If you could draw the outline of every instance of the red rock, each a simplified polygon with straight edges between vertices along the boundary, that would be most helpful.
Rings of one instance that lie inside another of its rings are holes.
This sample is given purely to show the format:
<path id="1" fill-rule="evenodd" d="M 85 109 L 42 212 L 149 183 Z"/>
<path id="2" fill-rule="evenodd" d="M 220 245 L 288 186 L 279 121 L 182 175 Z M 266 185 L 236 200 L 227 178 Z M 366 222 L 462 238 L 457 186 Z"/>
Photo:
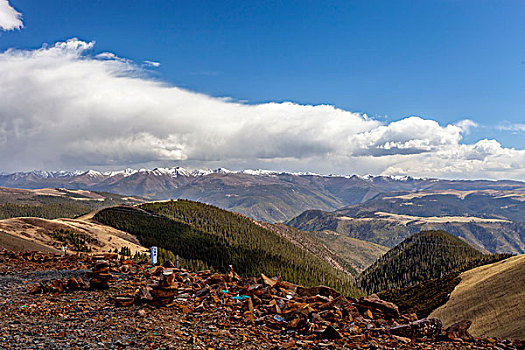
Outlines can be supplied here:
<path id="1" fill-rule="evenodd" d="M 295 347 L 297 342 L 293 339 L 282 345 L 281 346 L 280 348 L 284 350 L 286 350 L 291 349 Z"/>
<path id="2" fill-rule="evenodd" d="M 141 317 L 145 317 L 147 315 L 145 310 L 144 309 L 140 309 L 137 313 L 137 315 Z"/>
<path id="3" fill-rule="evenodd" d="M 398 308 L 395 304 L 380 299 L 377 295 L 373 294 L 373 295 L 361 298 L 354 301 L 354 305 L 358 308 L 360 312 L 364 313 L 368 310 L 372 309 L 379 313 L 382 313 L 385 317 L 390 319 L 397 318 L 400 316 Z"/>
<path id="4" fill-rule="evenodd" d="M 448 328 L 447 328 L 445 332 L 448 339 L 451 340 L 459 339 L 468 340 L 472 339 L 472 337 L 468 332 L 469 327 L 471 326 L 472 322 L 467 320 L 463 320 L 452 325 Z"/>
<path id="5" fill-rule="evenodd" d="M 135 297 L 123 296 L 119 296 L 115 298 L 115 304 L 120 307 L 128 307 L 134 304 L 136 300 L 136 298 Z"/>
<path id="6" fill-rule="evenodd" d="M 358 334 L 356 335 L 352 335 L 348 336 L 348 340 L 352 342 L 364 342 L 366 340 L 366 336 L 363 334 Z"/>
<path id="7" fill-rule="evenodd" d="M 300 286 L 296 288 L 296 292 L 299 296 L 306 297 L 318 295 L 324 296 L 328 297 L 329 296 L 336 298 L 342 294 L 339 293 L 330 287 L 324 286 L 310 287 L 308 288 Z"/>
<path id="8" fill-rule="evenodd" d="M 324 329 L 320 335 L 321 338 L 324 339 L 341 339 L 343 338 L 339 332 L 336 329 L 329 325 Z"/>
<path id="9" fill-rule="evenodd" d="M 113 283 L 110 292 L 92 291 L 75 295 L 75 300 L 57 295 L 40 297 L 26 296 L 28 308 L 0 308 L 4 312 L 15 312 L 22 317 L 33 314 L 34 305 L 44 301 L 56 306 L 57 315 L 63 314 L 74 323 L 78 309 L 98 311 L 83 323 L 82 330 L 93 324 L 100 330 L 100 322 L 109 329 L 106 335 L 116 333 L 134 337 L 127 346 L 131 348 L 163 348 L 194 343 L 198 348 L 250 348 L 361 349 L 373 348 L 380 349 L 402 348 L 407 349 L 461 349 L 473 348 L 484 350 L 497 346 L 507 349 L 516 349 L 520 345 L 509 341 L 468 338 L 450 343 L 438 320 L 419 320 L 414 322 L 415 315 L 402 315 L 395 317 L 398 307 L 375 296 L 358 299 L 350 299 L 325 286 L 304 287 L 263 275 L 242 279 L 233 272 L 233 267 L 227 274 L 213 274 L 209 271 L 190 273 L 184 270 L 159 267 L 152 269 L 150 265 L 112 261 L 95 263 L 91 277 L 92 282 L 104 283 L 112 277 L 110 271 L 119 271 L 124 274 Z M 76 277 L 66 280 L 44 281 L 31 289 L 37 293 L 48 291 L 56 293 L 62 288 L 64 292 L 83 287 L 84 283 Z M 28 255 L 32 260 L 20 260 L 20 254 L 13 254 L 13 259 L 0 251 L 0 260 L 6 265 L 32 269 L 46 259 L 36 254 Z M 91 263 L 83 258 L 64 258 L 50 256 L 53 266 L 68 269 Z M 103 306 L 108 297 L 118 306 L 129 306 L 148 302 L 147 309 L 111 311 L 111 307 Z M 146 317 L 130 328 L 132 333 L 127 332 L 123 317 Z M 467 328 L 463 323 L 446 330 L 460 333 Z M 173 308 L 158 311 L 154 306 Z M 68 315 L 68 308 L 76 311 Z M 112 298 L 116 291 L 122 293 Z"/>
<path id="10" fill-rule="evenodd" d="M 440 320 L 434 318 L 432 319 L 424 319 L 418 320 L 406 325 L 401 325 L 390 328 L 390 333 L 394 335 L 410 338 L 436 337 L 442 334 L 442 324 Z"/>
<path id="11" fill-rule="evenodd" d="M 270 287 L 274 287 L 278 281 L 279 280 L 274 280 L 268 277 L 263 274 L 260 275 L 260 276 L 263 281 L 264 284 Z"/>

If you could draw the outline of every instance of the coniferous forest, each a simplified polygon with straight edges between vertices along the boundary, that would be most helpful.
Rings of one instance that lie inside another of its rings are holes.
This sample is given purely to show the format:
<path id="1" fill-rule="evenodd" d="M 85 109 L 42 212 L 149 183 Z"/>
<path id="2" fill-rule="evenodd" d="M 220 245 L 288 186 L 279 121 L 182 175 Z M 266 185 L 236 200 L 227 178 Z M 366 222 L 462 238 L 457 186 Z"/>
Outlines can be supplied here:
<path id="1" fill-rule="evenodd" d="M 37 217 L 47 219 L 52 219 L 64 217 L 67 218 L 73 218 L 89 212 L 94 208 L 87 205 L 66 203 L 40 204 L 28 204 L 2 203 L 0 206 L 0 220 L 17 217 Z"/>
<path id="2" fill-rule="evenodd" d="M 362 288 L 369 293 L 374 293 L 391 289 L 406 287 L 436 278 L 440 278 L 454 272 L 459 272 L 482 265 L 498 261 L 510 257 L 512 254 L 484 254 L 460 239 L 444 231 L 422 231 L 408 238 L 388 252 L 364 271 L 359 278 L 359 283 Z"/>

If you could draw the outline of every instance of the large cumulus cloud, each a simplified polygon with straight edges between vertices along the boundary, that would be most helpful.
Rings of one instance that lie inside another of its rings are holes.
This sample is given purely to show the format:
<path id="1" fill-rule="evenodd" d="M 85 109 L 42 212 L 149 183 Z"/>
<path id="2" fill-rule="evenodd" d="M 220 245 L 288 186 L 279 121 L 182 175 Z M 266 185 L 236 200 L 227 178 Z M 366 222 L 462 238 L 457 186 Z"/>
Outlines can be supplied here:
<path id="1" fill-rule="evenodd" d="M 438 176 L 523 177 L 524 151 L 504 148 L 495 140 L 484 140 L 472 145 L 461 144 L 462 136 L 476 123 L 466 120 L 453 125 L 441 126 L 435 121 L 412 117 L 386 124 L 359 114 L 346 111 L 327 105 L 301 105 L 289 102 L 252 105 L 196 93 L 153 80 L 136 64 L 111 53 L 91 55 L 94 43 L 72 39 L 35 50 L 8 50 L 0 55 L 0 155 L 4 171 L 38 168 L 48 169 L 65 168 L 112 168 L 148 164 L 176 164 L 202 166 L 260 167 L 340 173 L 378 173 Z"/>

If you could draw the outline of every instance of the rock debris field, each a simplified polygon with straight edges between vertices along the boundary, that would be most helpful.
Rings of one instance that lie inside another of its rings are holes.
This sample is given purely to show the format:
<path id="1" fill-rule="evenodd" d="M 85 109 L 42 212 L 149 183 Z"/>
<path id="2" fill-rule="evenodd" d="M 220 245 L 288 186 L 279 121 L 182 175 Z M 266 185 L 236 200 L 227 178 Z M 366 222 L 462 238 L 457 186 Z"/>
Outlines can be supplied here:
<path id="1" fill-rule="evenodd" d="M 208 271 L 191 272 L 176 268 L 169 262 L 162 266 L 153 266 L 128 260 L 123 261 L 110 254 L 88 257 L 69 255 L 64 257 L 36 252 L 19 253 L 0 251 L 0 348 L 5 349 L 462 349 L 524 349 L 523 341 L 473 337 L 468 334 L 469 321 L 462 321 L 445 330 L 438 319 L 418 319 L 416 315 L 400 315 L 396 306 L 373 295 L 358 299 L 348 298 L 325 286 L 305 287 L 262 275 L 250 278 L 240 278 L 231 267 L 227 274 L 219 274 Z"/>

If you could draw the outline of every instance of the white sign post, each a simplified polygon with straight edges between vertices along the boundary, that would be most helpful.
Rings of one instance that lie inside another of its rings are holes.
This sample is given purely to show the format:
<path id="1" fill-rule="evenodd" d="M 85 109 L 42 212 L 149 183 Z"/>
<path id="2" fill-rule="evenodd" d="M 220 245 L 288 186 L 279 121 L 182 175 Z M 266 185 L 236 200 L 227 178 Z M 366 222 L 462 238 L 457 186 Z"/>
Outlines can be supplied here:
<path id="1" fill-rule="evenodd" d="M 156 246 L 152 246 L 151 249 L 151 263 L 152 265 L 156 265 L 158 261 L 158 250 Z"/>

